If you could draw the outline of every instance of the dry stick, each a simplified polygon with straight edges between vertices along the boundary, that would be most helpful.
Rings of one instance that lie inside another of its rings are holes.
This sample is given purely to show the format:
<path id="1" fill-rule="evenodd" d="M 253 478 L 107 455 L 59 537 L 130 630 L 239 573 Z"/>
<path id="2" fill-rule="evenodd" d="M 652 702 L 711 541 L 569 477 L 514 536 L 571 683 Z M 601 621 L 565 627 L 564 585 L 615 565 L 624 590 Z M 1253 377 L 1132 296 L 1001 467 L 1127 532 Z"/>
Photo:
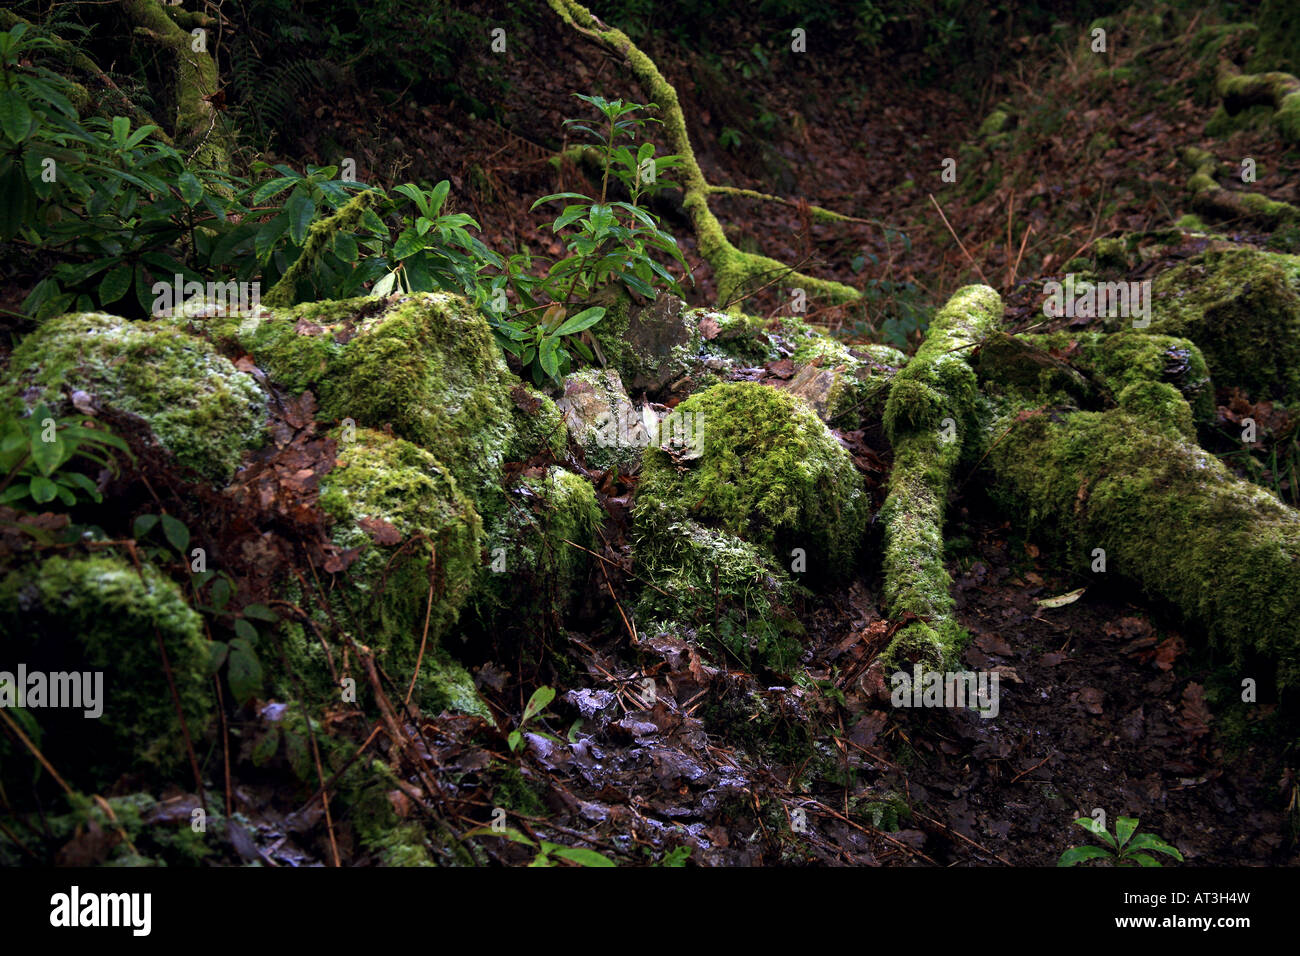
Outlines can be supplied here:
<path id="1" fill-rule="evenodd" d="M 0 821 L 0 833 L 3 833 L 12 843 L 38 863 L 43 862 L 34 852 L 23 843 L 3 821 Z"/>
<path id="2" fill-rule="evenodd" d="M 653 588 L 661 594 L 667 597 L 674 597 L 671 594 L 649 581 L 627 571 L 621 565 L 590 549 L 575 543 L 567 539 L 561 539 L 564 543 L 581 550 L 607 564 L 610 564 L 620 569 L 627 575 L 640 583 Z"/>
<path id="3" fill-rule="evenodd" d="M 224 707 L 224 699 L 218 676 L 214 674 L 212 678 L 218 701 L 218 711 L 220 718 L 222 733 L 224 776 L 224 791 L 226 816 L 228 820 L 232 815 L 233 804 L 228 727 Z"/>
<path id="4" fill-rule="evenodd" d="M 1009 783 L 1013 784 L 1029 773 L 1041 767 L 1056 755 L 1055 753 L 1051 753 L 1045 758 L 1034 766 L 1022 772 L 1014 777 Z"/>
<path id="5" fill-rule="evenodd" d="M 158 648 L 186 747 L 201 805 L 206 815 L 207 812 L 206 793 L 189 729 L 183 711 L 181 702 L 160 630 L 155 623 L 153 627 Z"/>
<path id="6" fill-rule="evenodd" d="M 1024 253 L 1028 237 L 1033 231 L 1033 227 L 1031 223 L 1027 228 L 1022 238 L 1020 246 L 1011 275 L 1011 284 L 1008 288 L 1013 287 L 1020 263 Z"/>
<path id="7" fill-rule="evenodd" d="M 916 816 L 938 827 L 947 834 L 961 839 L 975 848 L 991 856 L 1008 867 L 1013 865 L 1001 856 L 978 843 L 938 820 L 930 817 L 914 809 L 911 812 Z"/>
<path id="8" fill-rule="evenodd" d="M 421 667 L 424 654 L 426 649 L 434 591 L 436 567 L 436 547 L 430 542 L 429 588 L 426 603 L 426 613 L 424 621 L 421 641 L 413 674 L 404 701 L 404 706 L 409 707 Z"/>
<path id="9" fill-rule="evenodd" d="M 865 833 L 877 835 L 908 853 L 918 857 L 937 867 L 938 863 L 920 851 L 912 848 L 883 831 L 873 827 L 864 826 L 817 800 L 812 799 L 807 801 L 814 807 L 822 810 L 854 828 L 858 829 Z"/>
<path id="10" fill-rule="evenodd" d="M 988 281 L 979 265 L 970 254 L 951 226 L 942 209 L 934 198 L 932 194 L 927 194 L 930 200 L 940 215 L 943 222 L 963 253 L 967 258 L 980 276 L 984 283 L 988 285 Z"/>
<path id="11" fill-rule="evenodd" d="M 600 565 L 607 587 L 632 640 L 633 645 L 639 644 L 639 639 L 635 627 L 628 619 L 622 607 L 615 594 L 605 564 Z"/>

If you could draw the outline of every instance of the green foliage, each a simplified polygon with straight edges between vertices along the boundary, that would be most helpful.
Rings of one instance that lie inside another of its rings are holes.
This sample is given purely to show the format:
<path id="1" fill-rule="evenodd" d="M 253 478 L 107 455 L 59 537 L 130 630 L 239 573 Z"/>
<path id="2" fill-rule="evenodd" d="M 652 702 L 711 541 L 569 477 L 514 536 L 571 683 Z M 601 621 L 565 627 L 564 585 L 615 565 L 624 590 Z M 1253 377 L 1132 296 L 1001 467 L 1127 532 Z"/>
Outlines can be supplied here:
<path id="1" fill-rule="evenodd" d="M 131 455 L 125 441 L 103 428 L 87 427 L 80 416 L 64 416 L 56 419 L 43 401 L 37 405 L 29 417 L 8 419 L 0 433 L 0 472 L 4 477 L 0 484 L 0 505 L 30 497 L 35 505 L 44 505 L 57 498 L 66 506 L 74 506 L 81 494 L 97 503 L 102 501 L 102 496 L 95 482 L 80 472 L 61 469 L 75 458 L 87 459 L 115 473 L 118 468 L 109 449 L 116 449 Z"/>
<path id="2" fill-rule="evenodd" d="M 530 276 L 531 258 L 526 251 L 510 258 L 506 275 L 494 284 L 494 291 L 512 287 L 520 304 L 517 316 L 498 318 L 496 330 L 501 347 L 517 356 L 538 385 L 545 376 L 557 382 L 572 368 L 571 348 L 588 361 L 595 361 L 590 347 L 578 336 L 604 318 L 604 307 L 587 308 L 570 317 L 567 312 L 570 301 L 588 302 L 597 291 L 615 280 L 640 295 L 653 298 L 658 284 L 680 295 L 681 287 L 668 270 L 651 255 L 656 251 L 687 267 L 675 240 L 660 228 L 660 219 L 641 205 L 642 200 L 666 187 L 660 173 L 681 164 L 680 156 L 655 156 L 653 142 L 635 143 L 636 132 L 655 120 L 633 115 L 639 111 L 656 107 L 580 94 L 574 94 L 597 109 L 605 123 L 600 131 L 579 120 L 566 120 L 566 124 L 596 140 L 603 168 L 600 198 L 569 192 L 547 195 L 537 200 L 532 208 L 557 200 L 579 200 L 566 206 L 552 224 L 553 231 L 564 236 L 569 255 L 551 264 L 545 277 Z M 621 183 L 631 201 L 609 200 L 610 177 Z M 529 322 L 525 315 L 546 309 L 541 319 Z M 634 141 L 630 146 L 619 141 L 626 137 Z M 498 303 L 504 301 L 501 294 L 493 294 Z"/>
<path id="3" fill-rule="evenodd" d="M 548 686 L 543 686 L 536 689 L 527 703 L 516 729 L 510 732 L 507 738 L 507 742 L 512 752 L 517 752 L 522 745 L 523 740 L 522 733 L 523 729 L 528 722 L 541 714 L 554 699 L 557 691 Z"/>
<path id="4" fill-rule="evenodd" d="M 1182 863 L 1183 857 L 1178 850 L 1156 835 L 1148 833 L 1134 835 L 1139 823 L 1139 819 L 1121 816 L 1116 820 L 1115 835 L 1110 834 L 1100 822 L 1090 817 L 1080 817 L 1073 821 L 1098 839 L 1101 845 L 1087 845 L 1072 847 L 1063 852 L 1057 863 L 1057 867 L 1070 867 L 1089 860 L 1102 859 L 1107 860 L 1109 865 L 1124 866 L 1161 867 L 1161 863 L 1153 856 L 1152 852 L 1168 855 Z"/>

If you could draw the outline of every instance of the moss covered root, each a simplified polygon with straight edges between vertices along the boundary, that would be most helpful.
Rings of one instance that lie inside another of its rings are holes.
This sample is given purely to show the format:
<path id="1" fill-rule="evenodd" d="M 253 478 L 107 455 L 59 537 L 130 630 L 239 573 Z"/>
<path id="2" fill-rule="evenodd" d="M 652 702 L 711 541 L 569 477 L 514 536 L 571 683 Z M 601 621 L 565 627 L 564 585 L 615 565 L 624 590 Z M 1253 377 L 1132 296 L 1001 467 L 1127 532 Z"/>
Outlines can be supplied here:
<path id="1" fill-rule="evenodd" d="M 880 515 L 885 528 L 884 597 L 890 617 L 897 622 L 912 614 L 919 619 L 902 627 L 886 652 L 887 667 L 918 659 L 939 666 L 952 661 L 966 634 L 954 618 L 949 576 L 944 565 L 942 527 L 951 474 L 975 430 L 976 377 L 967 361 L 968 349 L 997 327 L 1002 313 L 1001 299 L 987 286 L 968 286 L 958 291 L 932 321 L 925 342 L 905 368 L 895 377 L 885 408 L 885 426 L 895 453 L 888 497 Z"/>

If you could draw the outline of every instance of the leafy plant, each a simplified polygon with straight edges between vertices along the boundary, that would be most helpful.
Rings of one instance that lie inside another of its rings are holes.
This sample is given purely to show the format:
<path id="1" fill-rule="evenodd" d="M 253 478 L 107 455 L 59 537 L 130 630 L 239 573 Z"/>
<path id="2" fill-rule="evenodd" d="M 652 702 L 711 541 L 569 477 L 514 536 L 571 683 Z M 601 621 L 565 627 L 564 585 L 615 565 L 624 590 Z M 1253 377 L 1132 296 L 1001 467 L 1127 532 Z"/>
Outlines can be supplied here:
<path id="1" fill-rule="evenodd" d="M 515 828 L 507 828 L 498 831 L 488 827 L 480 827 L 468 832 L 465 836 L 497 836 L 538 850 L 529 867 L 549 867 L 555 865 L 552 858 L 568 861 L 586 867 L 613 867 L 618 865 L 599 852 L 590 849 L 578 847 L 568 847 L 543 840 L 539 842 L 533 840 Z"/>
<path id="2" fill-rule="evenodd" d="M 638 111 L 655 107 L 575 93 L 578 98 L 594 106 L 605 121 L 600 131 L 579 120 L 565 120 L 566 124 L 595 138 L 602 165 L 601 191 L 599 199 L 571 191 L 538 198 L 532 208 L 554 201 L 572 200 L 552 223 L 553 232 L 563 235 L 569 255 L 551 264 L 545 277 L 530 277 L 531 257 L 526 251 L 507 260 L 507 275 L 492 288 L 492 299 L 507 284 L 514 289 L 519 305 L 517 315 L 497 318 L 496 329 L 502 347 L 518 357 L 539 385 L 544 374 L 557 382 L 572 365 L 571 347 L 589 362 L 595 360 L 591 349 L 577 336 L 598 322 L 606 313 L 602 306 L 584 308 L 570 318 L 569 302 L 588 303 L 598 289 L 617 281 L 641 296 L 654 297 L 657 284 L 682 295 L 680 284 L 651 253 L 660 252 L 687 267 L 675 240 L 660 228 L 660 219 L 641 205 L 643 199 L 666 187 L 660 173 L 681 164 L 680 156 L 656 156 L 653 142 L 634 143 L 638 131 L 656 119 L 634 116 Z M 630 201 L 610 199 L 610 178 L 624 186 Z M 541 319 L 529 321 L 527 315 L 545 310 Z M 619 141 L 627 137 L 633 140 L 632 146 Z"/>
<path id="3" fill-rule="evenodd" d="M 536 689 L 527 703 L 516 729 L 510 732 L 507 738 L 507 742 L 512 752 L 518 751 L 523 742 L 522 731 L 526 724 L 540 714 L 550 703 L 556 695 L 555 690 L 548 686 L 543 686 Z"/>
<path id="4" fill-rule="evenodd" d="M 1102 845 L 1087 845 L 1072 847 L 1063 852 L 1057 863 L 1057 867 L 1069 867 L 1092 859 L 1105 859 L 1115 866 L 1161 867 L 1160 863 L 1150 852 L 1165 854 L 1181 862 L 1183 858 L 1178 850 L 1154 834 L 1146 833 L 1134 835 L 1139 824 L 1138 818 L 1117 817 L 1114 836 L 1110 834 L 1100 822 L 1090 817 L 1081 817 L 1072 821 L 1099 839 Z"/>
<path id="5" fill-rule="evenodd" d="M 129 448 L 121 438 L 102 428 L 87 427 L 80 417 L 66 416 L 56 419 L 45 403 L 39 403 L 28 418 L 13 418 L 6 422 L 0 436 L 0 472 L 5 476 L 0 484 L 0 503 L 17 502 L 29 496 L 36 505 L 44 505 L 57 498 L 66 506 L 74 506 L 81 494 L 97 503 L 102 501 L 102 496 L 95 482 L 81 472 L 60 470 L 74 458 L 86 458 L 116 474 L 117 465 L 109 449 L 116 449 L 130 455 Z"/>

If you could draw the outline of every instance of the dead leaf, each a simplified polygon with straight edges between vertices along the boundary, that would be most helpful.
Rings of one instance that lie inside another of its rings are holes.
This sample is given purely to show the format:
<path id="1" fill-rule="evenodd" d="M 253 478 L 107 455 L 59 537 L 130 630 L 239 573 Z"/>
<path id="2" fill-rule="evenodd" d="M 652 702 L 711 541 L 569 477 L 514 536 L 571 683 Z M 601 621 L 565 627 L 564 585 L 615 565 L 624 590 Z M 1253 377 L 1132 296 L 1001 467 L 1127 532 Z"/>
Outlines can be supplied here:
<path id="1" fill-rule="evenodd" d="M 1086 586 L 1064 594 L 1048 598 L 1038 599 L 1036 603 L 1041 607 L 1046 608 L 1055 608 L 1064 606 L 1075 602 L 1086 590 Z"/>

